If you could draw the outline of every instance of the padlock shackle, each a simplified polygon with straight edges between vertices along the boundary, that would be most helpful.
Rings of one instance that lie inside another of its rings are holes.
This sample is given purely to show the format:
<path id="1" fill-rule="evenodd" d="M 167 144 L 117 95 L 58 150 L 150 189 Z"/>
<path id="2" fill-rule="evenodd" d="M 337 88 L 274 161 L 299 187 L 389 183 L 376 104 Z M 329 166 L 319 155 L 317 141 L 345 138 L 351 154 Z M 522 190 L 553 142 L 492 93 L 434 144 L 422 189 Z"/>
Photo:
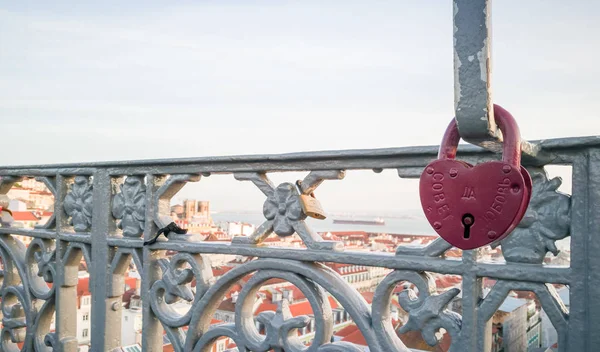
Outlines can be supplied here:
<path id="1" fill-rule="evenodd" d="M 453 118 L 447 128 L 444 134 L 438 153 L 438 159 L 442 160 L 445 159 L 455 159 L 457 151 L 458 144 L 461 138 L 459 132 L 455 118 Z"/>
<path id="2" fill-rule="evenodd" d="M 496 123 L 501 131 L 503 136 L 503 149 L 502 160 L 505 162 L 518 168 L 520 167 L 521 157 L 521 143 L 520 130 L 513 116 L 506 110 L 498 105 L 494 104 L 494 116 Z M 457 151 L 458 144 L 460 140 L 460 134 L 457 126 L 456 119 L 453 118 L 445 131 L 438 153 L 438 159 L 455 159 Z"/>

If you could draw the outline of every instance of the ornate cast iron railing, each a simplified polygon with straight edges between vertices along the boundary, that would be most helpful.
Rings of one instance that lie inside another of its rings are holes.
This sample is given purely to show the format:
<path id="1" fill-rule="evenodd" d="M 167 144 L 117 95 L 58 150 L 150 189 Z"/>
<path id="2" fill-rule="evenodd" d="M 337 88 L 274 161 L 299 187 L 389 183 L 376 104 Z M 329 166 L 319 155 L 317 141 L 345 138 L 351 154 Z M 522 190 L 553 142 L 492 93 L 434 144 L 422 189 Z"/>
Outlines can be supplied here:
<path id="1" fill-rule="evenodd" d="M 573 196 L 556 192 L 560 179 L 548 179 L 540 163 L 527 165 L 534 178 L 533 200 L 522 224 L 500 245 L 507 263 L 489 263 L 480 259 L 478 250 L 463 252 L 462 260 L 448 260 L 442 255 L 451 247 L 440 238 L 424 248 L 398 247 L 396 254 L 352 252 L 339 243 L 324 240 L 308 226 L 298 202 L 298 190 L 293 183 L 271 184 L 268 173 L 287 171 L 307 171 L 299 189 L 308 195 L 323 182 L 343 182 L 345 171 L 397 169 L 400 177 L 415 178 L 436 154 L 436 147 L 423 147 L 250 156 L 76 164 L 0 168 L 0 193 L 4 194 L 20 179 L 33 177 L 45 183 L 55 197 L 55 215 L 44 226 L 30 230 L 0 227 L 0 254 L 2 258 L 2 351 L 65 351 L 77 351 L 75 311 L 79 262 L 86 259 L 93 299 L 91 345 L 93 351 L 107 351 L 120 346 L 121 310 L 124 274 L 132 259 L 142 275 L 143 327 L 143 351 L 162 351 L 164 328 L 176 351 L 205 351 L 221 335 L 232 338 L 240 350 L 313 351 L 362 351 L 348 342 L 331 342 L 332 316 L 326 293 L 331 294 L 348 312 L 366 340 L 371 351 L 407 351 L 390 322 L 389 304 L 396 282 L 412 281 L 419 293 L 409 289 L 399 295 L 400 304 L 410 316 L 402 331 L 418 330 L 429 344 L 437 343 L 435 332 L 443 327 L 452 338 L 451 351 L 487 351 L 490 347 L 490 319 L 510 290 L 534 291 L 558 333 L 560 351 L 596 351 L 600 343 L 600 287 L 600 242 L 598 235 L 600 224 L 600 137 L 545 140 L 537 145 L 551 157 L 551 164 L 572 165 Z M 142 244 L 169 222 L 170 198 L 188 182 L 197 182 L 210 174 L 233 174 L 238 181 L 249 181 L 265 194 L 264 222 L 252 236 L 236 238 L 230 243 L 200 241 L 198 236 L 173 234 L 148 247 Z M 311 347 L 300 344 L 293 332 L 307 323 L 304 317 L 291 317 L 284 304 L 277 312 L 264 313 L 258 319 L 266 323 L 266 335 L 258 335 L 251 309 L 258 287 L 269 278 L 279 278 L 294 284 L 308 298 L 315 317 L 316 333 Z M 320 262 L 347 263 L 393 269 L 376 288 L 372 306 L 340 276 Z M 234 323 L 209 328 L 212 316 L 229 287 L 244 275 L 254 273 L 239 294 Z M 447 303 L 460 292 L 455 288 L 437 295 L 430 273 L 462 275 L 462 316 L 447 310 Z M 214 280 L 205 253 L 234 254 L 256 258 Z M 555 241 L 571 235 L 571 267 L 547 266 L 541 262 L 547 251 L 556 252 Z M 282 237 L 297 232 L 307 248 L 287 248 L 259 245 L 272 232 Z M 477 147 L 464 147 L 458 154 L 472 164 L 498 156 Z M 550 283 L 570 286 L 570 311 L 566 309 Z M 182 315 L 169 306 L 178 299 L 192 301 L 191 309 Z M 482 281 L 486 277 L 498 280 L 483 300 Z M 34 237 L 27 249 L 14 235 Z M 167 250 L 179 253 L 169 259 L 164 256 Z M 196 280 L 195 293 L 186 284 Z M 50 329 L 54 313 L 55 329 Z M 186 334 L 179 328 L 189 326 Z"/>

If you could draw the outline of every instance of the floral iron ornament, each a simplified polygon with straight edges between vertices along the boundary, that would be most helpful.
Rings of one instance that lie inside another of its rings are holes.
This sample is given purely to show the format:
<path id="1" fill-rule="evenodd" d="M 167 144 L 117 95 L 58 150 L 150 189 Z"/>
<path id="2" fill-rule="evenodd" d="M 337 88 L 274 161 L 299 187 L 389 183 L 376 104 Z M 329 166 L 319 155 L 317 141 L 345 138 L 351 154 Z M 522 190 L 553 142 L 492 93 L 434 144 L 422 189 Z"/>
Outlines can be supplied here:
<path id="1" fill-rule="evenodd" d="M 290 183 L 283 183 L 277 187 L 267 199 L 264 204 L 263 209 L 263 214 L 267 220 L 273 221 L 273 226 L 274 232 L 280 236 L 291 236 L 295 231 L 293 225 L 297 221 L 306 219 L 308 217 L 303 213 L 299 198 L 299 194 L 295 186 Z"/>
<path id="2" fill-rule="evenodd" d="M 329 170 L 325 171 L 311 171 L 302 181 L 298 181 L 297 186 L 291 183 L 283 183 L 275 187 L 265 173 L 238 173 L 234 175 L 237 180 L 252 181 L 267 198 L 263 206 L 263 211 L 266 221 L 258 227 L 251 236 L 242 236 L 234 237 L 232 242 L 256 245 L 262 243 L 272 232 L 282 237 L 290 236 L 297 233 L 307 247 L 311 249 L 327 249 L 342 250 L 342 244 L 338 242 L 324 241 L 322 237 L 310 229 L 304 220 L 308 217 L 303 208 L 300 197 L 304 195 L 312 195 L 315 189 L 325 180 L 339 180 L 345 176 L 345 172 L 338 170 Z"/>
<path id="3" fill-rule="evenodd" d="M 569 236 L 570 223 L 571 201 L 570 196 L 557 191 L 563 181 L 558 177 L 549 180 L 544 169 L 532 169 L 531 173 L 533 182 L 533 189 L 532 198 L 528 209 L 523 219 L 518 226 L 507 238 L 500 242 L 502 251 L 505 259 L 510 262 L 541 264 L 548 250 L 556 256 L 559 252 L 555 242 Z M 499 244 L 495 242 L 494 247 Z"/>
<path id="4" fill-rule="evenodd" d="M 115 195 L 112 208 L 112 213 L 115 218 L 120 220 L 118 223 L 118 228 L 123 230 L 123 235 L 127 237 L 139 237 L 143 232 L 145 225 L 146 195 L 146 190 L 143 182 L 143 178 L 139 176 L 129 176 L 122 185 L 120 185 L 121 192 Z"/>
<path id="5" fill-rule="evenodd" d="M 64 209 L 69 217 L 69 225 L 74 227 L 75 231 L 80 232 L 86 231 L 91 227 L 92 221 L 93 197 L 93 186 L 89 182 L 89 177 L 83 176 L 76 176 L 70 191 L 66 196 L 64 200 Z"/>

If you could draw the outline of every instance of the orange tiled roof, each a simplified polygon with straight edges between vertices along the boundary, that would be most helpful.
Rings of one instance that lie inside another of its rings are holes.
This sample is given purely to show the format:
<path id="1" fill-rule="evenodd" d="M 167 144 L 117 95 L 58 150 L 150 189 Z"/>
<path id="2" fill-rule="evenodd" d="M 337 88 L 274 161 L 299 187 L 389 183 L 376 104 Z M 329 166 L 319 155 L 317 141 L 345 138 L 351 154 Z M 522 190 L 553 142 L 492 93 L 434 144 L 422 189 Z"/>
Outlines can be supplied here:
<path id="1" fill-rule="evenodd" d="M 221 276 L 223 275 L 232 269 L 232 267 L 228 266 L 221 266 L 219 267 L 213 267 L 212 270 L 213 276 Z"/>
<path id="2" fill-rule="evenodd" d="M 14 211 L 12 212 L 12 216 L 15 221 L 39 221 L 40 219 L 35 216 L 32 212 L 28 211 Z"/>
<path id="3" fill-rule="evenodd" d="M 335 336 L 342 337 L 342 338 L 347 336 L 353 333 L 358 330 L 358 327 L 353 323 L 334 333 Z"/>
<path id="4" fill-rule="evenodd" d="M 295 302 L 288 305 L 290 312 L 293 316 L 312 315 L 313 313 L 309 300 L 305 300 L 300 302 Z M 255 311 L 254 314 L 256 314 L 267 311 L 277 311 L 278 304 L 268 301 L 261 303 Z M 331 308 L 334 309 L 338 307 L 338 305 L 334 298 L 330 296 L 328 296 Z"/>
<path id="5" fill-rule="evenodd" d="M 374 294 L 374 292 L 361 292 L 361 294 L 365 299 L 367 302 L 367 303 L 371 304 L 373 300 Z"/>
<path id="6" fill-rule="evenodd" d="M 367 346 L 367 343 L 361 331 L 357 329 L 357 330 L 347 336 L 341 339 L 343 340 L 340 341 L 348 342 L 364 346 Z"/>
<path id="7" fill-rule="evenodd" d="M 435 281 L 437 289 L 442 289 L 452 287 L 461 283 L 462 281 L 462 277 L 453 275 L 443 275 L 445 276 L 440 276 L 436 277 Z"/>

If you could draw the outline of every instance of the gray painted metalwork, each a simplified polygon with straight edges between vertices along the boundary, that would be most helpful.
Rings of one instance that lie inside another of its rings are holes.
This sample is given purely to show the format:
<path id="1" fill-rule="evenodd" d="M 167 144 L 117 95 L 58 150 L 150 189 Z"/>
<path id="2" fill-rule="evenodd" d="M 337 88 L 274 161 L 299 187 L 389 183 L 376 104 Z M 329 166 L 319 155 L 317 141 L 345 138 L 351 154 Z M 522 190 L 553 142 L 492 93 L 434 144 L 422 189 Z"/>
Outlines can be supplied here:
<path id="1" fill-rule="evenodd" d="M 409 320 L 398 330 L 401 334 L 412 330 L 421 331 L 424 339 L 431 347 L 439 343 L 436 333 L 440 328 L 445 328 L 449 333 L 454 341 L 458 340 L 462 322 L 461 315 L 445 309 L 449 302 L 460 293 L 459 289 L 450 289 L 439 295 L 432 294 L 435 290 L 435 281 L 428 273 L 411 271 L 395 271 L 388 275 L 380 284 L 377 290 L 373 305 L 379 314 L 386 311 L 391 299 L 391 293 L 397 283 L 404 281 L 412 282 L 418 290 L 418 296 L 413 289 L 406 289 L 400 293 L 399 302 L 402 308 L 409 313 Z M 401 344 L 393 332 L 387 329 L 385 338 L 391 335 L 397 344 Z M 451 348 L 450 352 L 462 350 L 457 342 Z M 386 296 L 385 300 L 382 296 Z"/>
<path id="2" fill-rule="evenodd" d="M 76 176 L 69 192 L 64 200 L 64 210 L 69 216 L 69 225 L 72 225 L 77 232 L 83 232 L 88 230 L 91 226 L 92 222 L 93 195 L 93 187 L 89 182 L 89 178 L 82 176 Z"/>
<path id="3" fill-rule="evenodd" d="M 494 119 L 491 87 L 491 0 L 454 0 L 453 4 L 454 18 L 454 74 L 455 80 L 454 91 L 455 113 L 461 137 L 468 141 L 476 141 L 487 140 L 496 134 L 496 125 Z"/>
<path id="4" fill-rule="evenodd" d="M 471 143 L 499 152 L 502 148 L 502 133 L 497 127 L 494 117 L 491 81 L 492 76 L 491 49 L 492 30 L 491 25 L 492 0 L 453 0 L 454 48 L 454 109 L 458 127 L 462 138 Z M 551 155 L 542 152 L 538 145 L 522 140 L 522 150 L 525 158 L 540 159 L 547 161 L 552 159 Z"/>
<path id="5" fill-rule="evenodd" d="M 56 200 L 57 194 L 56 186 L 55 182 L 55 179 L 50 177 L 35 177 L 36 181 L 41 182 L 43 183 L 52 194 Z M 41 229 L 51 228 L 55 226 L 56 216 L 54 212 L 44 225 L 36 225 L 36 228 L 43 228 Z"/>
<path id="6" fill-rule="evenodd" d="M 120 193 L 116 194 L 113 200 L 112 210 L 113 218 L 122 220 L 118 222 L 118 228 L 123 230 L 123 235 L 129 237 L 138 237 L 142 234 L 145 227 L 145 206 L 146 202 L 145 195 L 145 187 L 143 177 L 139 176 L 131 176 L 126 179 L 124 183 L 120 185 Z"/>
<path id="7" fill-rule="evenodd" d="M 263 206 L 263 213 L 266 220 L 250 237 L 235 237 L 232 242 L 247 244 L 259 244 L 273 232 L 283 237 L 297 233 L 309 249 L 327 249 L 342 250 L 341 244 L 333 241 L 325 241 L 306 224 L 304 220 L 308 217 L 303 211 L 300 201 L 300 194 L 296 186 L 291 183 L 284 183 L 276 187 L 271 182 L 265 173 L 235 173 L 236 180 L 250 180 L 268 197 Z M 309 195 L 326 179 L 334 180 L 343 178 L 345 174 L 343 171 L 315 171 L 311 172 L 299 183 L 302 194 Z"/>
<path id="8" fill-rule="evenodd" d="M 554 164 L 573 165 L 573 192 L 571 196 L 556 192 L 561 180 L 549 179 L 539 164 L 528 165 L 534 180 L 533 200 L 522 223 L 501 245 L 507 263 L 486 263 L 476 250 L 463 252 L 462 260 L 446 260 L 443 253 L 452 248 L 440 238 L 425 248 L 399 247 L 395 253 L 353 252 L 340 243 L 325 241 L 307 226 L 296 198 L 301 194 L 318 193 L 317 187 L 324 182 L 341 182 L 347 170 L 396 169 L 402 177 L 414 177 L 435 155 L 436 147 L 415 147 L 378 150 L 338 151 L 257 156 L 16 167 L 0 167 L 0 194 L 4 194 L 22 178 L 37 177 L 55 194 L 55 218 L 48 225 L 30 230 L 0 226 L 0 255 L 2 259 L 2 351 L 18 351 L 17 343 L 22 342 L 24 351 L 76 351 L 76 289 L 80 259 L 84 258 L 91 276 L 92 308 L 92 350 L 105 351 L 120 346 L 120 305 L 125 271 L 132 260 L 142 274 L 143 324 L 143 350 L 161 352 L 164 329 L 177 351 L 206 351 L 219 336 L 230 336 L 239 346 L 254 351 L 359 351 L 359 347 L 343 342 L 331 343 L 331 308 L 325 296 L 329 293 L 348 311 L 373 351 L 408 351 L 392 325 L 387 307 L 394 288 L 399 281 L 413 281 L 419 292 L 403 291 L 400 302 L 411 318 L 401 331 L 420 330 L 428 343 L 436 344 L 435 331 L 442 327 L 452 336 L 452 351 L 489 351 L 489 320 L 510 290 L 534 291 L 557 330 L 562 351 L 595 351 L 600 338 L 595 332 L 600 326 L 600 262 L 598 236 L 600 217 L 600 137 L 545 140 L 538 145 L 555 155 Z M 267 196 L 263 207 L 265 221 L 252 236 L 234 239 L 232 243 L 204 242 L 199 235 L 171 235 L 148 247 L 142 243 L 168 222 L 170 199 L 188 182 L 199 182 L 204 174 L 229 174 L 259 189 Z M 251 308 L 255 293 L 265 281 L 275 277 L 296 285 L 310 301 L 318 331 L 311 347 L 301 346 L 292 332 L 306 325 L 306 317 L 291 317 L 285 303 L 274 312 L 264 312 L 256 318 L 266 324 L 266 336 L 257 333 Z M 371 308 L 357 291 L 321 261 L 385 267 L 394 270 L 378 285 Z M 234 323 L 210 328 L 210 319 L 229 288 L 247 274 L 253 274 L 240 293 Z M 429 273 L 462 275 L 462 316 L 447 311 L 447 303 L 460 292 L 455 289 L 436 295 Z M 257 258 L 233 269 L 215 281 L 206 253 L 234 254 Z M 547 266 L 540 260 L 549 252 L 556 255 L 555 241 L 571 235 L 571 266 Z M 260 243 L 271 232 L 284 236 L 298 232 L 307 249 L 270 247 Z M 297 188 L 294 180 L 275 187 L 269 180 L 269 172 L 307 170 L 307 175 Z M 475 163 L 499 157 L 475 146 L 459 149 L 460 157 Z M 550 284 L 565 284 L 570 286 L 571 306 L 568 312 Z M 485 276 L 498 280 L 491 292 L 484 297 L 481 282 Z M 189 301 L 192 307 L 185 313 L 175 311 L 171 305 L 179 300 Z M 14 235 L 33 236 L 33 241 L 27 249 Z M 165 255 L 166 250 L 180 252 L 169 260 Z M 50 333 L 50 323 L 55 312 L 55 331 Z M 196 281 L 195 292 L 185 284 Z M 179 328 L 189 326 L 186 334 Z"/>
<path id="9" fill-rule="evenodd" d="M 569 235 L 571 203 L 570 197 L 557 191 L 563 181 L 559 178 L 549 180 L 545 171 L 540 168 L 532 168 L 529 170 L 532 177 L 534 186 L 530 205 L 523 219 L 510 236 L 501 242 L 501 248 L 505 259 L 510 262 L 541 264 L 548 250 L 556 256 L 559 252 L 554 242 L 563 239 Z M 493 247 L 500 245 L 496 242 Z"/>

